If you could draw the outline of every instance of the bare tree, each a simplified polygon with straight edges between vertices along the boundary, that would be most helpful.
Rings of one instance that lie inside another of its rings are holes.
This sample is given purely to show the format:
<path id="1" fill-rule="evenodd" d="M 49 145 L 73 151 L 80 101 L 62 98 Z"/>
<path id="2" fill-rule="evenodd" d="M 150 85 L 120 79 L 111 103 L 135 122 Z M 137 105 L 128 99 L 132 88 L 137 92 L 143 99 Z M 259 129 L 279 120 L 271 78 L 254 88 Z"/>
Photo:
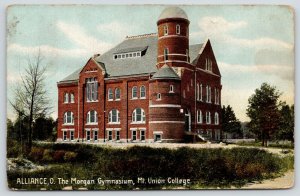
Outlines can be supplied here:
<path id="1" fill-rule="evenodd" d="M 17 85 L 15 89 L 14 96 L 14 102 L 10 102 L 14 109 L 19 115 L 23 115 L 27 117 L 29 127 L 27 141 L 27 153 L 30 152 L 32 145 L 32 139 L 33 123 L 38 117 L 48 115 L 50 111 L 50 107 L 49 100 L 47 96 L 47 91 L 46 91 L 44 82 L 45 78 L 46 66 L 42 65 L 43 58 L 42 58 L 40 50 L 39 50 L 37 55 L 35 56 L 33 60 L 28 57 L 27 62 L 27 66 L 25 70 L 24 74 L 21 74 L 21 83 Z"/>

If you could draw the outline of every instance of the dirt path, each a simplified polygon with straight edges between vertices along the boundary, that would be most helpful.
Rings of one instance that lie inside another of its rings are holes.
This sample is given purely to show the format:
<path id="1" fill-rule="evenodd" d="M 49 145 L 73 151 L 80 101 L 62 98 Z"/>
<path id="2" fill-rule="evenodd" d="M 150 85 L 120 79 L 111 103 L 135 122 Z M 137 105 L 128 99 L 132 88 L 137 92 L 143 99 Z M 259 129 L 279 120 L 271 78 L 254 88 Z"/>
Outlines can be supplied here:
<path id="1" fill-rule="evenodd" d="M 285 189 L 292 188 L 294 185 L 294 171 L 288 171 L 282 176 L 274 179 L 266 180 L 265 180 L 260 183 L 261 182 L 256 182 L 249 184 L 248 184 L 241 188 L 244 189 Z"/>

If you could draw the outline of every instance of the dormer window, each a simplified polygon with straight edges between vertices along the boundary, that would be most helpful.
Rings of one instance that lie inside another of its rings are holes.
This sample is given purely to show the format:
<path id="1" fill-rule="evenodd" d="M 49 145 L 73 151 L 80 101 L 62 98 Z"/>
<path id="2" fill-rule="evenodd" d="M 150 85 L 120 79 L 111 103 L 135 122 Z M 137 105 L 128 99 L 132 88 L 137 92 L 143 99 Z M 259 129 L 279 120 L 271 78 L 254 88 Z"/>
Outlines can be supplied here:
<path id="1" fill-rule="evenodd" d="M 168 35 L 168 26 L 166 24 L 163 28 L 164 32 L 164 35 Z"/>
<path id="2" fill-rule="evenodd" d="M 114 60 L 130 58 L 134 58 L 141 57 L 146 54 L 146 53 L 148 46 L 144 46 L 144 47 L 127 48 L 121 49 L 114 53 L 113 58 Z"/>
<path id="3" fill-rule="evenodd" d="M 180 25 L 178 23 L 176 26 L 176 34 L 179 35 L 180 33 Z"/>

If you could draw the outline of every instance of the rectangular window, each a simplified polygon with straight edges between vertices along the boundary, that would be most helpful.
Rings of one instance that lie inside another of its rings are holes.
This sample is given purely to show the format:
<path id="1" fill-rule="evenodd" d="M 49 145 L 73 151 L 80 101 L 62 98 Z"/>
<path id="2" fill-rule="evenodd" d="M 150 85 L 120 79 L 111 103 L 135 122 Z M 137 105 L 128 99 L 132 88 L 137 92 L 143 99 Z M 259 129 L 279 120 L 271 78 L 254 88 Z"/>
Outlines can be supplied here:
<path id="1" fill-rule="evenodd" d="M 96 129 L 94 132 L 94 141 L 98 141 L 98 131 Z"/>
<path id="2" fill-rule="evenodd" d="M 154 134 L 154 142 L 158 142 L 161 141 L 162 137 L 161 138 L 161 134 Z"/>
<path id="3" fill-rule="evenodd" d="M 73 141 L 74 141 L 74 131 L 70 131 L 70 140 Z"/>
<path id="4" fill-rule="evenodd" d="M 174 93 L 174 86 L 172 85 L 170 85 L 169 93 L 170 91 L 170 93 Z"/>
<path id="5" fill-rule="evenodd" d="M 145 141 L 145 130 L 141 130 L 140 133 L 140 139 L 141 141 Z"/>
<path id="6" fill-rule="evenodd" d="M 204 100 L 203 99 L 202 85 L 201 83 L 200 88 L 200 101 Z"/>
<path id="7" fill-rule="evenodd" d="M 164 35 L 168 35 L 168 26 L 166 25 L 162 28 L 164 28 Z"/>
<path id="8" fill-rule="evenodd" d="M 91 132 L 92 131 L 88 130 L 86 132 L 86 140 L 89 141 L 91 140 Z"/>
<path id="9" fill-rule="evenodd" d="M 132 132 L 132 140 L 135 141 L 136 141 L 137 137 L 137 132 L 138 131 L 134 130 Z"/>
<path id="10" fill-rule="evenodd" d="M 98 99 L 98 83 L 96 79 L 97 78 L 87 78 L 86 81 L 86 93 L 87 101 L 97 101 Z"/>
<path id="11" fill-rule="evenodd" d="M 113 135 L 112 134 L 112 130 L 109 130 L 108 133 L 108 141 L 112 141 Z"/>
<path id="12" fill-rule="evenodd" d="M 67 131 L 63 131 L 63 140 L 66 141 L 67 141 Z"/>
<path id="13" fill-rule="evenodd" d="M 164 61 L 168 60 L 168 56 L 169 52 L 168 48 L 165 48 L 164 51 Z"/>
<path id="14" fill-rule="evenodd" d="M 180 34 L 180 25 L 178 23 L 176 26 L 176 34 Z"/>
<path id="15" fill-rule="evenodd" d="M 116 141 L 119 141 L 120 139 L 120 131 L 118 129 L 116 132 Z"/>

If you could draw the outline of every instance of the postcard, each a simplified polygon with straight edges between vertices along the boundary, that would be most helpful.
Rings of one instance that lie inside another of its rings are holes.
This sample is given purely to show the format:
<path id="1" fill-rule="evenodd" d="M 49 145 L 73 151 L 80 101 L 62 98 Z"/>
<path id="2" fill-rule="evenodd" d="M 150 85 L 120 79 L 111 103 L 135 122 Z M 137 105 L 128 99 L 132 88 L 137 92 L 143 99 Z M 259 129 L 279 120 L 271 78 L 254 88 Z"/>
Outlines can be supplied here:
<path id="1" fill-rule="evenodd" d="M 7 8 L 7 182 L 9 190 L 132 190 L 207 189 L 286 189 L 294 186 L 294 63 L 294 9 L 286 5 L 92 5 L 12 5 Z"/>

